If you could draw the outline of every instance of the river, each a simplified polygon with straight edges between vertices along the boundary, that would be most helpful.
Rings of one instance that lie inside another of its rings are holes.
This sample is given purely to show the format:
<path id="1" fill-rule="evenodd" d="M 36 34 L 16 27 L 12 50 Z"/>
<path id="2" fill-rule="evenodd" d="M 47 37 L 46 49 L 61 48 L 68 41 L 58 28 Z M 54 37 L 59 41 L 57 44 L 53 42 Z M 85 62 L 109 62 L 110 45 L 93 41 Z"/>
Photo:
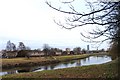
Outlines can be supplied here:
<path id="1" fill-rule="evenodd" d="M 23 73 L 28 72 L 34 72 L 46 70 L 51 70 L 58 69 L 67 68 L 81 66 L 89 65 L 100 64 L 108 62 L 112 60 L 110 56 L 104 55 L 101 55 L 97 56 L 91 56 L 83 59 L 68 61 L 69 62 L 65 62 L 54 64 L 42 66 L 38 66 L 28 67 L 12 68 L 13 69 L 2 70 L 0 73 L 0 75 L 15 74 L 21 73 L 25 72 Z"/>

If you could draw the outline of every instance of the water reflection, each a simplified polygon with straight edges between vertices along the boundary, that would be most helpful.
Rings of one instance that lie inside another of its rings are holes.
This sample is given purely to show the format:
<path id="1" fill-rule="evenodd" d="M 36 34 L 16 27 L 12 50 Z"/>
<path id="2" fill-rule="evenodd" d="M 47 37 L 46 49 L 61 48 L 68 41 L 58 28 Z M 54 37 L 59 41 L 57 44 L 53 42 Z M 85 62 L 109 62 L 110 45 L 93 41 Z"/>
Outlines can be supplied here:
<path id="1" fill-rule="evenodd" d="M 55 67 L 55 65 L 51 65 L 50 68 L 52 71 Z"/>
<path id="2" fill-rule="evenodd" d="M 27 69 L 20 69 L 22 70 L 17 70 L 18 73 L 29 72 L 31 72 L 31 70 Z"/>
<path id="3" fill-rule="evenodd" d="M 74 67 L 86 65 L 99 64 L 105 63 L 111 61 L 111 57 L 106 55 L 101 55 L 103 56 L 91 56 L 87 58 L 76 60 L 74 60 L 67 62 L 60 63 L 48 65 L 42 66 L 32 67 L 28 67 L 20 68 L 15 70 L 11 70 L 2 72 L 0 72 L 0 75 L 13 74 L 17 73 L 30 72 L 35 72 L 45 70 L 51 70 L 65 68 Z"/>
<path id="4" fill-rule="evenodd" d="M 79 60 L 77 61 L 76 62 L 76 66 L 81 66 L 81 61 Z"/>
<path id="5" fill-rule="evenodd" d="M 18 72 L 16 71 L 11 71 L 7 72 L 7 74 L 14 74 Z"/>

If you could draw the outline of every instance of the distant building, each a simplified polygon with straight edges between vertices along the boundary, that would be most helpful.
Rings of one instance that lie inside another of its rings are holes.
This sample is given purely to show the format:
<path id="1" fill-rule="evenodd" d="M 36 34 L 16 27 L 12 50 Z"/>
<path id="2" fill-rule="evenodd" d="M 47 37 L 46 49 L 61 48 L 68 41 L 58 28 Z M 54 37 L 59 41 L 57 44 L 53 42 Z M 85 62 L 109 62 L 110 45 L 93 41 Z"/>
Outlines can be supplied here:
<path id="1" fill-rule="evenodd" d="M 89 51 L 89 45 L 87 45 L 87 51 Z"/>
<path id="2" fill-rule="evenodd" d="M 87 53 L 89 53 L 89 45 L 87 45 Z"/>

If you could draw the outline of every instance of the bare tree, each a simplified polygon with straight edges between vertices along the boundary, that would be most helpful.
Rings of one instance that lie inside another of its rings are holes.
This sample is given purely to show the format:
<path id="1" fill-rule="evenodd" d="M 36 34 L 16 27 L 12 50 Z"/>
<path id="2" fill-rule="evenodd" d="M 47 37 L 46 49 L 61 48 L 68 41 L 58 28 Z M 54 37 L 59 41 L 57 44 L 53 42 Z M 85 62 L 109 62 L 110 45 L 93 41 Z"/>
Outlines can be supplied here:
<path id="1" fill-rule="evenodd" d="M 13 43 L 11 43 L 10 39 L 7 43 L 6 48 L 7 51 L 15 51 L 16 49 L 16 45 Z"/>
<path id="2" fill-rule="evenodd" d="M 61 26 L 66 29 L 71 29 L 82 26 L 87 25 L 94 25 L 98 27 L 91 32 L 87 32 L 91 35 L 90 36 L 84 35 L 82 32 L 81 35 L 90 41 L 87 42 L 93 42 L 100 43 L 100 44 L 105 41 L 107 40 L 111 40 L 111 42 L 115 42 L 117 43 L 117 47 L 119 47 L 118 52 L 116 53 L 120 53 L 120 1 L 115 2 L 109 1 L 106 2 L 102 1 L 95 2 L 91 2 L 87 0 L 86 1 L 86 3 L 88 6 L 90 11 L 86 12 L 80 12 L 76 10 L 75 5 L 72 5 L 72 2 L 76 1 L 75 0 L 68 2 L 61 2 L 64 4 L 69 4 L 70 11 L 65 10 L 63 9 L 62 11 L 61 7 L 55 7 L 48 2 L 45 3 L 51 8 L 62 13 L 64 13 L 70 15 L 70 17 L 65 18 L 65 23 L 63 23 L 60 21 L 55 21 L 55 23 L 59 25 L 60 26 Z M 95 40 L 102 36 L 104 36 L 107 38 L 103 38 L 105 39 L 99 41 L 98 39 L 97 41 Z"/>
<path id="3" fill-rule="evenodd" d="M 81 48 L 79 47 L 77 47 L 72 50 L 77 54 L 81 54 Z"/>
<path id="4" fill-rule="evenodd" d="M 23 42 L 19 42 L 19 45 L 17 49 L 20 50 L 26 50 L 26 47 Z"/>
<path id="5" fill-rule="evenodd" d="M 31 53 L 31 48 L 27 46 L 24 46 L 26 45 L 22 42 L 19 42 L 18 49 L 17 47 L 18 53 L 17 57 L 27 57 L 29 60 Z"/>
<path id="6" fill-rule="evenodd" d="M 15 51 L 16 49 L 16 45 L 13 43 L 11 43 L 12 49 L 12 51 Z"/>
<path id="7" fill-rule="evenodd" d="M 7 51 L 11 51 L 11 44 L 10 39 L 7 43 L 6 49 Z"/>
<path id="8" fill-rule="evenodd" d="M 48 56 L 50 51 L 50 46 L 48 44 L 44 44 L 43 47 L 43 51 L 45 54 L 45 56 Z"/>

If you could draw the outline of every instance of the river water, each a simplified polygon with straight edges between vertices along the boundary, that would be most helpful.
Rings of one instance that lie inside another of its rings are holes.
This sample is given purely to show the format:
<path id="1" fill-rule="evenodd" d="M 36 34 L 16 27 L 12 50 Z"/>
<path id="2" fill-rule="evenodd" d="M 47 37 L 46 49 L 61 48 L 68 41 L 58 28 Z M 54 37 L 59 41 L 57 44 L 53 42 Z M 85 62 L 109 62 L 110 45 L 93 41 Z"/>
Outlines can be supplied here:
<path id="1" fill-rule="evenodd" d="M 18 73 L 33 72 L 41 71 L 46 70 L 50 70 L 59 69 L 73 67 L 82 66 L 89 65 L 100 64 L 108 62 L 112 60 L 110 56 L 104 55 L 100 55 L 98 56 L 91 56 L 83 59 L 68 61 L 69 62 L 65 62 L 54 64 L 49 65 L 41 66 L 27 67 L 15 68 L 4 70 L 0 72 L 0 75 L 14 74 Z"/>

